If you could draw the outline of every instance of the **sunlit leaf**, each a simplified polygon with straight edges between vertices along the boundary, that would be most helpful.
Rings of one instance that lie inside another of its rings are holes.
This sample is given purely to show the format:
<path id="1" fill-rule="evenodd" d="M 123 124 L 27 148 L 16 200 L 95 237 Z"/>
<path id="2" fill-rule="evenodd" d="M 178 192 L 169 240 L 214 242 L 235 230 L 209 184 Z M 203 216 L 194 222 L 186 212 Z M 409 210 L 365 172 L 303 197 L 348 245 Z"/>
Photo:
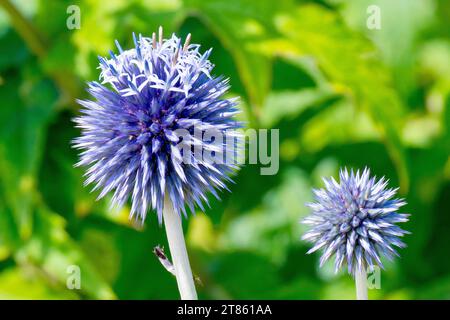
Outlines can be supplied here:
<path id="1" fill-rule="evenodd" d="M 63 219 L 58 215 L 44 208 L 39 208 L 36 213 L 35 226 L 35 230 L 29 241 L 16 252 L 16 259 L 22 264 L 29 264 L 41 269 L 52 277 L 62 286 L 66 285 L 71 274 L 70 266 L 75 266 L 79 268 L 80 272 L 80 281 L 81 287 L 79 292 L 88 297 L 98 299 L 112 299 L 116 297 L 111 288 L 101 274 L 100 270 L 96 270 L 79 246 L 69 236 L 65 230 L 65 224 Z"/>
<path id="2" fill-rule="evenodd" d="M 237 66 L 241 80 L 245 87 L 251 104 L 252 112 L 249 116 L 258 118 L 261 112 L 261 108 L 269 91 L 271 82 L 271 60 L 269 57 L 253 52 L 249 48 L 249 44 L 254 41 L 260 41 L 265 39 L 274 34 L 274 30 L 271 24 L 271 20 L 274 14 L 281 9 L 289 5 L 291 1 L 259 1 L 241 0 L 232 2 L 225 0 L 213 1 L 191 0 L 184 0 L 184 5 L 187 11 L 199 17 L 217 36 L 233 57 Z"/>
<path id="3" fill-rule="evenodd" d="M 347 29 L 333 12 L 314 5 L 301 5 L 296 10 L 278 15 L 275 24 L 282 37 L 267 41 L 259 46 L 259 51 L 271 55 L 280 56 L 290 60 L 295 60 L 306 56 L 314 59 L 327 76 L 334 90 L 354 102 L 355 106 L 366 108 L 373 118 L 379 125 L 389 151 L 398 171 L 403 191 L 407 192 L 409 184 L 408 171 L 408 158 L 399 133 L 402 127 L 402 123 L 405 110 L 394 90 L 390 86 L 389 74 L 377 58 L 373 46 L 361 36 Z"/>
<path id="4" fill-rule="evenodd" d="M 0 126 L 0 178 L 8 205 L 14 215 L 22 237 L 28 237 L 31 233 L 32 224 L 31 209 L 36 183 L 36 176 L 43 150 L 43 142 L 46 132 L 46 127 L 52 116 L 57 95 L 55 89 L 48 80 L 28 81 L 21 85 L 17 78 L 11 78 L 4 86 L 0 86 L 0 94 L 3 98 L 3 105 L 1 109 Z M 21 96 L 17 90 L 21 86 Z"/>

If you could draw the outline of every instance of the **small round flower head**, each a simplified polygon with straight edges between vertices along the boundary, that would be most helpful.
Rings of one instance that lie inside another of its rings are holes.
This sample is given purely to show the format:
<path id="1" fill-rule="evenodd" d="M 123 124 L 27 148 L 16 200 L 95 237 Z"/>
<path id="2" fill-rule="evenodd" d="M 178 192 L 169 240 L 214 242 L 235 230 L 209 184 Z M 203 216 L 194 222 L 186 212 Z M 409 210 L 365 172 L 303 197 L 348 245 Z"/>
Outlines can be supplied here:
<path id="1" fill-rule="evenodd" d="M 117 42 L 118 54 L 110 53 L 110 58 L 100 57 L 100 83 L 95 81 L 88 84 L 88 91 L 94 99 L 79 102 L 83 107 L 80 116 L 74 120 L 82 131 L 81 136 L 74 140 L 74 146 L 82 150 L 78 166 L 88 166 L 86 184 L 95 183 L 94 190 L 100 189 L 99 199 L 113 191 L 112 204 L 121 207 L 131 197 L 131 208 L 130 217 L 138 217 L 144 220 L 148 209 L 156 210 L 161 223 L 165 192 L 169 195 L 175 211 L 185 213 L 186 204 L 193 212 L 196 204 L 204 211 L 202 202 L 207 202 L 206 193 L 211 192 L 217 197 L 216 189 L 226 189 L 225 182 L 237 168 L 234 163 L 205 161 L 202 156 L 205 152 L 225 154 L 237 144 L 218 145 L 202 138 L 204 131 L 213 130 L 222 134 L 224 141 L 230 136 L 236 137 L 234 130 L 242 126 L 232 118 L 238 112 L 236 99 L 226 99 L 222 97 L 228 89 L 228 80 L 210 75 L 213 66 L 208 59 L 211 49 L 201 54 L 199 45 L 190 44 L 190 34 L 184 43 L 174 35 L 169 39 L 163 39 L 161 27 L 158 39 L 155 34 L 150 38 L 133 35 L 135 47 L 124 51 Z M 176 133 L 183 129 L 188 135 L 183 137 Z M 200 138 L 194 135 L 197 129 L 201 132 Z"/>
<path id="2" fill-rule="evenodd" d="M 402 248 L 406 246 L 399 238 L 408 233 L 395 224 L 408 221 L 408 214 L 398 213 L 399 208 L 406 204 L 402 199 L 393 199 L 398 189 L 386 189 L 388 182 L 383 178 L 370 177 L 370 171 L 366 168 L 361 175 L 359 171 L 350 173 L 345 169 L 340 171 L 340 182 L 338 183 L 334 178 L 324 179 L 325 189 L 314 190 L 316 203 L 306 204 L 312 211 L 311 215 L 305 218 L 303 222 L 311 227 L 301 239 L 314 243 L 308 254 L 322 249 L 323 253 L 320 260 L 321 267 L 331 256 L 335 255 L 335 272 L 339 270 L 343 264 L 347 265 L 349 274 L 354 275 L 357 268 L 361 269 L 370 266 L 377 265 L 384 268 L 380 257 L 384 256 L 390 260 L 399 255 L 393 246 Z"/>

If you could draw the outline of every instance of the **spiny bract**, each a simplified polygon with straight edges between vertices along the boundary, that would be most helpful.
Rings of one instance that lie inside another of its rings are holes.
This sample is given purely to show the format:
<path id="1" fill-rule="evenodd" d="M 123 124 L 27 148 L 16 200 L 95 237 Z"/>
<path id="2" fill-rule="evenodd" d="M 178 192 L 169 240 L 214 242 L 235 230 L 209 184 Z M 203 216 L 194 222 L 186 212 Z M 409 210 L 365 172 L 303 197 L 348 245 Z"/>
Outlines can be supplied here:
<path id="1" fill-rule="evenodd" d="M 206 192 L 211 192 L 217 197 L 215 188 L 226 189 L 224 182 L 238 167 L 233 163 L 213 163 L 195 155 L 193 151 L 186 155 L 175 146 L 179 143 L 189 144 L 189 151 L 199 146 L 201 155 L 206 151 L 224 153 L 231 147 L 223 145 L 218 149 L 216 144 L 194 138 L 194 130 L 217 130 L 226 138 L 243 125 L 232 118 L 238 112 L 236 99 L 224 99 L 223 95 L 229 89 L 228 80 L 210 75 L 213 66 L 208 59 L 211 49 L 201 55 L 198 44 L 189 44 L 190 34 L 182 46 L 181 39 L 174 35 L 169 39 L 163 39 L 160 27 L 158 41 L 155 34 L 150 38 L 133 35 L 135 47 L 124 52 L 116 40 L 119 55 L 110 52 L 111 59 L 100 57 L 100 82 L 88 82 L 88 92 L 96 99 L 80 101 L 82 115 L 73 120 L 82 131 L 81 137 L 74 139 L 74 147 L 82 150 L 78 166 L 88 166 L 86 184 L 95 183 L 94 190 L 101 188 L 100 199 L 113 190 L 112 204 L 121 208 L 131 195 L 132 203 L 130 217 L 136 216 L 144 220 L 149 207 L 156 210 L 161 223 L 164 198 L 167 191 L 176 212 L 186 214 L 185 204 L 193 211 L 196 203 L 203 211 L 202 201 L 207 202 Z M 182 139 L 174 133 L 178 129 L 187 129 L 192 139 Z M 189 159 L 188 163 L 180 160 Z"/>
<path id="2" fill-rule="evenodd" d="M 406 246 L 399 238 L 408 233 L 395 224 L 408 221 L 408 214 L 397 213 L 400 207 L 406 204 L 403 199 L 393 199 L 398 189 L 386 189 L 388 182 L 383 178 L 370 177 L 370 171 L 366 168 L 361 175 L 359 171 L 355 174 L 353 170 L 349 173 L 346 169 L 340 171 L 340 182 L 338 183 L 334 178 L 324 179 L 325 189 L 313 190 L 316 202 L 306 204 L 312 211 L 311 215 L 305 218 L 302 222 L 312 227 L 303 235 L 302 239 L 314 243 L 308 254 L 320 249 L 324 250 L 320 260 L 320 267 L 333 255 L 335 255 L 335 271 L 337 272 L 345 262 L 349 273 L 354 275 L 357 268 L 366 268 L 370 266 L 377 265 L 384 268 L 380 256 L 384 256 L 390 260 L 399 255 L 393 247 L 394 246 L 402 248 Z"/>

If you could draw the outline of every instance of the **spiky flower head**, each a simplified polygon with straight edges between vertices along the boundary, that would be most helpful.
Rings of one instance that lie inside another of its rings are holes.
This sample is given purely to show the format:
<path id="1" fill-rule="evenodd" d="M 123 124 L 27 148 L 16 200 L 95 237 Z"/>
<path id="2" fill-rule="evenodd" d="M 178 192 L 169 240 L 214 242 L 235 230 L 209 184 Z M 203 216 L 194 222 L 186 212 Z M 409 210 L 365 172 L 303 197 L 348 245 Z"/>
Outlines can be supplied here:
<path id="1" fill-rule="evenodd" d="M 99 199 L 112 191 L 111 204 L 120 207 L 131 197 L 131 217 L 138 217 L 144 220 L 149 209 L 156 210 L 161 223 L 164 197 L 168 194 L 175 210 L 186 214 L 185 205 L 193 211 L 196 204 L 204 211 L 202 202 L 207 202 L 206 194 L 210 192 L 217 196 L 216 189 L 226 189 L 225 182 L 237 167 L 232 161 L 222 162 L 205 161 L 202 155 L 206 152 L 226 153 L 229 148 L 234 148 L 236 144 L 219 145 L 193 135 L 197 129 L 202 134 L 207 130 L 213 130 L 223 135 L 224 139 L 234 135 L 233 131 L 242 125 L 233 118 L 238 111 L 236 99 L 226 99 L 222 97 L 229 88 L 227 78 L 210 76 L 213 66 L 208 59 L 211 49 L 202 54 L 199 45 L 190 44 L 190 34 L 184 44 L 176 35 L 164 40 L 160 27 L 158 40 L 155 34 L 150 38 L 133 35 L 135 47 L 124 51 L 116 40 L 118 54 L 110 53 L 110 58 L 99 57 L 100 82 L 88 82 L 88 91 L 94 99 L 79 101 L 82 115 L 74 120 L 83 133 L 74 140 L 74 147 L 82 150 L 78 166 L 88 166 L 86 184 L 95 183 L 94 190 L 100 189 Z M 183 129 L 189 134 L 183 137 L 175 133 Z"/>
<path id="2" fill-rule="evenodd" d="M 335 254 L 335 269 L 336 273 L 345 263 L 350 274 L 354 275 L 356 270 L 376 265 L 383 267 L 382 258 L 383 256 L 391 260 L 398 254 L 394 247 L 405 248 L 405 244 L 399 238 L 408 233 L 395 224 L 408 221 L 408 214 L 398 213 L 399 208 L 407 203 L 402 199 L 393 199 L 398 189 L 387 189 L 388 182 L 384 177 L 378 180 L 374 177 L 370 177 L 370 171 L 367 167 L 360 175 L 359 169 L 355 174 L 352 169 L 350 173 L 345 169 L 341 170 L 339 184 L 334 178 L 324 179 L 325 189 L 313 190 L 316 202 L 306 204 L 312 210 L 312 214 L 304 219 L 303 223 L 309 225 L 310 229 L 303 235 L 302 239 L 315 244 L 307 253 L 309 254 L 322 248 L 323 253 L 320 259 L 320 267 L 331 257 Z"/>

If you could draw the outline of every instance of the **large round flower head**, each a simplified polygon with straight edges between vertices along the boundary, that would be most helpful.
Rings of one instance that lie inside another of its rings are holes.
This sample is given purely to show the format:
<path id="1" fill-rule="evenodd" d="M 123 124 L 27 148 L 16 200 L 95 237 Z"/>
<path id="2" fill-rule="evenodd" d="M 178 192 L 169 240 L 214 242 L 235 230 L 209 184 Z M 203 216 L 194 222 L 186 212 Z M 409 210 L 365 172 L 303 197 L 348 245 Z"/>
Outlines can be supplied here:
<path id="1" fill-rule="evenodd" d="M 121 207 L 131 197 L 131 217 L 139 217 L 144 221 L 147 211 L 151 208 L 157 211 L 158 217 L 161 223 L 164 197 L 168 194 L 175 210 L 186 214 L 185 205 L 193 211 L 196 204 L 203 210 L 202 202 L 207 202 L 206 193 L 211 192 L 217 197 L 216 189 L 226 189 L 225 182 L 237 167 L 233 161 L 216 162 L 202 159 L 206 152 L 224 154 L 235 148 L 237 143 L 218 144 L 201 138 L 207 130 L 213 130 L 223 136 L 223 141 L 235 141 L 236 134 L 234 130 L 242 126 L 232 118 L 238 112 L 236 99 L 226 99 L 222 97 L 228 89 L 228 80 L 210 75 L 213 66 L 208 59 L 211 49 L 201 54 L 199 45 L 190 44 L 190 34 L 184 44 L 174 35 L 169 39 L 163 39 L 161 27 L 158 40 L 155 34 L 150 38 L 133 35 L 135 47 L 124 51 L 116 41 L 119 54 L 110 53 L 110 59 L 100 57 L 100 82 L 88 82 L 88 92 L 93 96 L 94 100 L 80 101 L 82 115 L 74 120 L 82 131 L 81 137 L 74 139 L 74 146 L 82 151 L 78 166 L 88 166 L 86 184 L 95 183 L 94 189 L 101 189 L 99 199 L 113 190 L 112 204 Z M 177 134 L 182 129 L 188 136 Z M 201 135 L 194 135 L 198 129 Z"/>
<path id="2" fill-rule="evenodd" d="M 370 266 L 377 265 L 383 268 L 381 259 L 383 255 L 390 260 L 399 255 L 393 247 L 406 247 L 399 237 L 409 233 L 403 230 L 395 224 L 408 221 L 408 214 L 398 213 L 399 208 L 406 204 L 403 199 L 393 199 L 398 189 L 386 189 L 388 182 L 383 178 L 370 177 L 370 171 L 366 168 L 361 175 L 358 169 L 355 175 L 353 169 L 350 174 L 346 169 L 340 171 L 340 182 L 338 183 L 334 178 L 324 179 L 325 189 L 314 190 L 316 203 L 306 204 L 312 211 L 311 215 L 305 218 L 303 222 L 311 227 L 301 239 L 314 243 L 308 254 L 320 249 L 324 250 L 320 260 L 321 267 L 331 256 L 335 255 L 335 270 L 338 271 L 345 262 L 349 273 L 354 275 L 357 268 L 366 268 Z"/>

